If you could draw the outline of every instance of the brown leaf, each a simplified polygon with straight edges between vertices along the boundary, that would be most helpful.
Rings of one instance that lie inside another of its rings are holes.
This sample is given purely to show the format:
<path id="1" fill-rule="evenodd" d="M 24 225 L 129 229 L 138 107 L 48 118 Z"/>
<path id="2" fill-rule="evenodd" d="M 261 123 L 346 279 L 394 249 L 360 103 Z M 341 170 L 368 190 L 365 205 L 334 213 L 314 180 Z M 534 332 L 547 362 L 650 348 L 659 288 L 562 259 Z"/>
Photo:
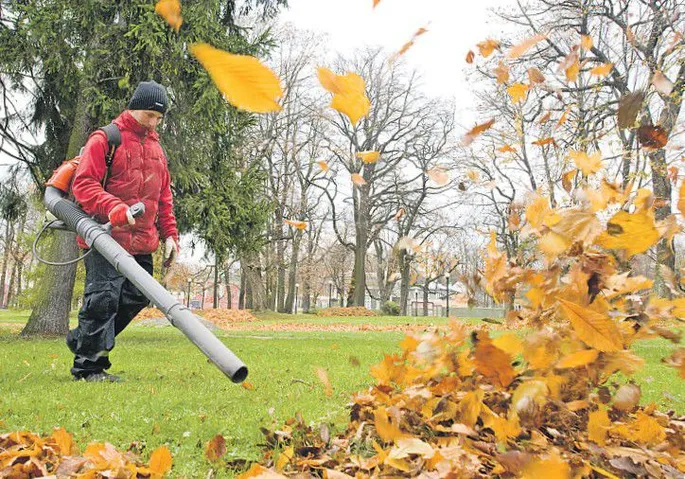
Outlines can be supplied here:
<path id="1" fill-rule="evenodd" d="M 484 41 L 477 44 L 481 55 L 485 58 L 489 57 L 493 52 L 494 50 L 499 48 L 500 43 L 496 40 L 488 39 Z"/>
<path id="2" fill-rule="evenodd" d="M 670 96 L 673 90 L 673 84 L 662 72 L 657 70 L 652 77 L 651 81 L 657 91 L 662 94 L 666 96 Z"/>
<path id="3" fill-rule="evenodd" d="M 530 83 L 533 84 L 544 83 L 545 81 L 545 76 L 538 69 L 534 67 L 530 67 L 527 71 Z"/>
<path id="4" fill-rule="evenodd" d="M 225 455 L 227 451 L 225 439 L 221 434 L 217 434 L 206 444 L 205 453 L 205 457 L 211 462 L 216 462 Z"/>
<path id="5" fill-rule="evenodd" d="M 645 98 L 645 94 L 642 90 L 637 92 L 626 94 L 620 99 L 617 113 L 618 119 L 618 126 L 623 129 L 630 128 L 634 125 L 638 115 L 642 107 L 642 104 Z"/>
<path id="6" fill-rule="evenodd" d="M 509 71 L 509 67 L 502 61 L 500 61 L 497 67 L 492 71 L 496 75 L 496 79 L 499 84 L 505 84 L 509 79 L 510 75 Z"/>
<path id="7" fill-rule="evenodd" d="M 475 54 L 473 51 L 469 50 L 469 51 L 467 54 L 465 59 L 468 64 L 472 64 L 474 60 L 475 56 Z"/>
<path id="8" fill-rule="evenodd" d="M 650 125 L 641 125 L 637 131 L 638 140 L 645 149 L 654 150 L 662 148 L 668 143 L 668 136 L 664 128 L 658 125 L 654 126 Z"/>

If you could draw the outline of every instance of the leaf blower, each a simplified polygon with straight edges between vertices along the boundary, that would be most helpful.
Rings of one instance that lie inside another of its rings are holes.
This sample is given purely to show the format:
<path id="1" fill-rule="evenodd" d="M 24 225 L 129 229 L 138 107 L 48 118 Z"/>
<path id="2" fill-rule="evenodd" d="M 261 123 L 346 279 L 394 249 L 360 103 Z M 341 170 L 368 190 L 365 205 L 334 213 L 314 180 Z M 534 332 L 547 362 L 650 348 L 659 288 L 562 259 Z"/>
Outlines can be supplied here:
<path id="1" fill-rule="evenodd" d="M 246 365 L 211 332 L 202 323 L 189 309 L 175 299 L 172 294 L 143 269 L 128 252 L 119 245 L 109 234 L 111 227 L 99 223 L 90 217 L 76 204 L 67 198 L 72 178 L 78 164 L 78 157 L 62 164 L 47 183 L 43 201 L 49 212 L 57 218 L 46 224 L 34 243 L 34 250 L 39 237 L 47 227 L 75 232 L 84 239 L 90 250 L 95 249 L 124 276 L 136 286 L 158 309 L 164 313 L 173 326 L 180 330 L 228 377 L 235 383 L 242 383 L 249 373 Z M 134 217 L 141 215 L 145 210 L 144 203 L 136 203 L 129 208 Z M 42 261 L 51 264 L 59 264 Z"/>

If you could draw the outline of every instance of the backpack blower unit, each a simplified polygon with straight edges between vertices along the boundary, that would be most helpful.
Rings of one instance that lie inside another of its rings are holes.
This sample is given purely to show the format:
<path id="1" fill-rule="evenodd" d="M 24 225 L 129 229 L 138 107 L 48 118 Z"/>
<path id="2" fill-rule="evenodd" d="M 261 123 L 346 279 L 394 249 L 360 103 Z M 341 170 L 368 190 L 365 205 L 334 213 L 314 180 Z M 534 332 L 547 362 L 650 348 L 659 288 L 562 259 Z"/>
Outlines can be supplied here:
<path id="1" fill-rule="evenodd" d="M 97 250 L 100 254 L 143 293 L 159 310 L 163 312 L 172 325 L 180 330 L 234 383 L 242 383 L 248 375 L 247 366 L 210 331 L 202 323 L 190 310 L 178 301 L 158 282 L 141 267 L 132 256 L 110 236 L 111 224 L 103 225 L 91 218 L 76 204 L 67 198 L 71 184 L 71 180 L 78 164 L 79 157 L 62 163 L 47 183 L 44 198 L 44 203 L 50 213 L 58 218 L 45 225 L 47 227 L 75 232 L 84 239 L 89 248 Z M 129 208 L 134 218 L 145 212 L 144 203 L 136 203 Z M 109 132 L 106 131 L 110 145 L 109 160 L 113 157 L 113 151 L 119 143 L 113 146 Z"/>

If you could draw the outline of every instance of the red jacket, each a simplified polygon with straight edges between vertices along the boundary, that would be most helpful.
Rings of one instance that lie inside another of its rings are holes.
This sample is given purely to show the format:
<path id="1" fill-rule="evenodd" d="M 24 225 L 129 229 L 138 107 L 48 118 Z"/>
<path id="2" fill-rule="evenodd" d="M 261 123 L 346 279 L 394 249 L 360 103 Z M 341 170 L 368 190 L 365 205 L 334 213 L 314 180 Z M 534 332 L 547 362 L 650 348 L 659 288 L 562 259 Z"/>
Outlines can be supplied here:
<path id="1" fill-rule="evenodd" d="M 135 225 L 112 228 L 112 237 L 131 254 L 150 254 L 158 248 L 160 239 L 171 237 L 178 241 L 178 233 L 174 214 L 169 172 L 165 155 L 156 132 L 148 130 L 137 122 L 127 110 L 113 121 L 121 131 L 121 145 L 117 148 L 110 170 L 110 175 L 103 190 L 102 183 L 106 170 L 105 157 L 109 150 L 105 133 L 99 130 L 93 133 L 87 141 L 72 183 L 72 191 L 75 199 L 86 213 L 102 223 L 108 222 L 108 213 L 122 201 L 129 206 L 141 201 L 145 204 L 145 214 L 135 219 Z M 78 237 L 79 246 L 86 248 L 85 242 Z"/>

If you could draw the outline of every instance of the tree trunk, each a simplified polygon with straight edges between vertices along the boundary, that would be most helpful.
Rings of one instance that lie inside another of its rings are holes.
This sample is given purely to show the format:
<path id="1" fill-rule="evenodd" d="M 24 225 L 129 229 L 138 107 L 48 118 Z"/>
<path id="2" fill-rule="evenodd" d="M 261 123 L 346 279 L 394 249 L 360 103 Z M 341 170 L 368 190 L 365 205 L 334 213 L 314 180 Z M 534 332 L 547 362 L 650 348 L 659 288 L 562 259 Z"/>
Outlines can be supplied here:
<path id="1" fill-rule="evenodd" d="M 39 298 L 33 309 L 25 328 L 21 332 L 21 336 L 40 335 L 65 335 L 69 328 L 69 316 L 75 280 L 76 264 L 58 267 L 48 266 L 38 280 Z M 67 158 L 74 158 L 87 140 L 88 134 L 92 127 L 92 119 L 87 111 L 88 101 L 87 95 L 80 95 L 77 106 L 74 121 L 67 150 Z M 52 261 L 65 262 L 75 259 L 79 253 L 74 233 L 68 232 L 56 231 L 52 244 L 45 257 Z"/>
<path id="2" fill-rule="evenodd" d="M 429 283 L 426 283 L 423 288 L 423 316 L 426 317 L 428 316 L 428 309 L 429 289 Z"/>
<path id="3" fill-rule="evenodd" d="M 213 289 L 213 309 L 219 308 L 219 291 L 220 287 L 219 274 L 220 258 L 215 254 L 214 276 Z"/>
<path id="4" fill-rule="evenodd" d="M 7 304 L 5 301 L 6 285 L 7 269 L 9 264 L 9 260 L 12 247 L 12 237 L 13 235 L 11 221 L 6 221 L 4 244 L 5 246 L 3 256 L 2 269 L 0 273 L 0 308 L 6 308 Z"/>
<path id="5" fill-rule="evenodd" d="M 18 301 L 23 291 L 22 283 L 23 279 L 23 261 L 19 261 L 17 264 L 17 289 L 15 298 L 15 306 L 18 305 Z"/>
<path id="6" fill-rule="evenodd" d="M 288 293 L 283 312 L 288 313 L 292 313 L 294 304 L 296 287 L 297 271 L 299 256 L 299 251 L 302 235 L 301 231 L 297 230 L 293 239 L 292 251 L 288 275 Z"/>
<path id="7" fill-rule="evenodd" d="M 303 283 L 302 304 L 302 309 L 304 313 L 309 313 L 311 302 L 311 287 L 308 281 L 305 280 Z"/>
<path id="8" fill-rule="evenodd" d="M 245 268 L 241 260 L 241 271 L 240 282 L 239 303 L 238 308 L 241 310 L 245 309 L 247 291 L 247 287 L 245 277 L 246 277 L 245 272 Z"/>
<path id="9" fill-rule="evenodd" d="M 224 265 L 224 283 L 226 292 L 227 302 L 227 308 L 232 310 L 232 290 L 230 284 L 230 265 Z"/>
<path id="10" fill-rule="evenodd" d="M 11 268 L 11 273 L 7 291 L 7 299 L 5 304 L 5 308 L 9 308 L 14 298 L 14 291 L 16 279 L 17 264 L 14 262 Z"/>
<path id="11" fill-rule="evenodd" d="M 276 258 L 277 269 L 276 294 L 276 305 L 275 307 L 278 312 L 285 312 L 285 291 L 286 271 L 284 266 L 285 258 L 285 240 L 280 239 L 277 241 Z M 277 208 L 276 222 L 278 222 L 276 228 L 277 233 L 281 239 L 284 234 L 282 226 L 283 220 L 280 208 Z"/>
<path id="12" fill-rule="evenodd" d="M 265 292 L 260 270 L 260 266 L 253 256 L 241 259 L 241 264 L 245 262 L 244 273 L 245 277 L 246 301 L 246 305 L 247 309 L 255 310 L 259 311 L 267 308 Z"/>
<path id="13" fill-rule="evenodd" d="M 410 263 L 407 257 L 406 250 L 401 250 L 399 256 L 400 273 L 401 277 L 400 292 L 400 305 L 401 315 L 404 316 L 408 315 L 407 309 L 408 307 L 409 294 L 410 268 Z"/>

